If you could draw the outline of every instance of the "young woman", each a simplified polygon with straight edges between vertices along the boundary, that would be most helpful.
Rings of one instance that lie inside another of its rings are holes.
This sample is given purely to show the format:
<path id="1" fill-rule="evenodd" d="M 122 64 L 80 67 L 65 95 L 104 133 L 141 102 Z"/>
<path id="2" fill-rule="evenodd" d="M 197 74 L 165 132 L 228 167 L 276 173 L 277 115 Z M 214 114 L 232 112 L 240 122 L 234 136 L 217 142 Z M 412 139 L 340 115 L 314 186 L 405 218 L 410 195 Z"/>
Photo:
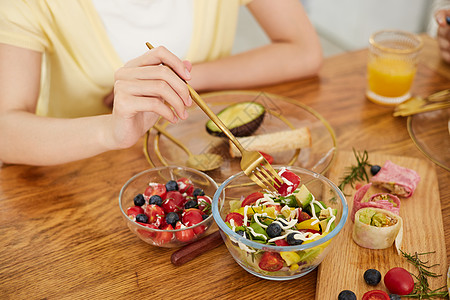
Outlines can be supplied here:
<path id="1" fill-rule="evenodd" d="M 299 0 L 113 0 L 109 1 L 93 0 L 60 1 L 56 0 L 6 0 L 0 2 L 0 161 L 7 163 L 42 165 L 60 164 L 93 156 L 106 151 L 131 147 L 161 116 L 172 122 L 187 118 L 186 107 L 192 104 L 186 85 L 181 79 L 186 80 L 198 91 L 252 87 L 316 75 L 323 59 L 319 39 Z M 239 6 L 246 5 L 271 40 L 271 44 L 243 53 L 230 56 L 235 33 Z M 158 47 L 150 51 L 144 46 L 147 41 Z"/>

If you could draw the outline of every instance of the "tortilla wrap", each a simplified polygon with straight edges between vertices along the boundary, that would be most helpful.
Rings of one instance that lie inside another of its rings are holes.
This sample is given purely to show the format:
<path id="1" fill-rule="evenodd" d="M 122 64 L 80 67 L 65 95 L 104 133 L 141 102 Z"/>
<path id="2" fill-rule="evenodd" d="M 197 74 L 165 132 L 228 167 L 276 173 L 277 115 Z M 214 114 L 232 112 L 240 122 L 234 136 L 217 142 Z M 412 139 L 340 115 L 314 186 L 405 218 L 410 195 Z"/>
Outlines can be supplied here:
<path id="1" fill-rule="evenodd" d="M 416 188 L 419 181 L 420 181 L 420 177 L 416 171 L 403 167 L 397 165 L 388 160 L 387 160 L 384 165 L 377 174 L 369 180 L 375 185 L 386 189 L 392 194 L 402 197 L 410 197 L 413 193 Z"/>
<path id="2" fill-rule="evenodd" d="M 371 195 L 368 201 L 362 202 L 366 193 L 372 185 L 372 183 L 368 183 L 357 190 L 354 196 L 354 198 L 351 216 L 351 220 L 354 221 L 355 217 L 355 213 L 361 208 L 370 207 L 379 208 L 388 210 L 398 215 L 400 211 L 400 199 L 396 196 L 392 194 L 388 193 L 378 193 Z M 387 198 L 391 200 L 390 201 L 386 199 L 378 199 L 379 196 L 383 198 Z"/>
<path id="3" fill-rule="evenodd" d="M 352 236 L 353 239 L 359 246 L 371 249 L 385 249 L 390 247 L 394 242 L 398 252 L 401 246 L 403 231 L 403 222 L 401 217 L 387 210 L 376 208 L 362 208 L 356 212 Z M 378 213 L 379 212 L 383 213 L 391 218 L 396 220 L 397 222 L 393 225 L 385 227 L 379 227 L 366 224 L 360 221 L 359 215 L 367 210 L 372 210 Z"/>

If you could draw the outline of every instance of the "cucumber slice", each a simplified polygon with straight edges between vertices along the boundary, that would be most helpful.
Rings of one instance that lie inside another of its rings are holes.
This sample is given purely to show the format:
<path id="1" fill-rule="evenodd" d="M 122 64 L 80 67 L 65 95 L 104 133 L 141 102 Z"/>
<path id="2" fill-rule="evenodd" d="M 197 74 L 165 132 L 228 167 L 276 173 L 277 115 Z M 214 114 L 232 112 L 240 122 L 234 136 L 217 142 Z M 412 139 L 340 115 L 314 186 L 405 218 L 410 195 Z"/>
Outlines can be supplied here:
<path id="1" fill-rule="evenodd" d="M 219 118 L 232 133 L 237 137 L 248 136 L 254 133 L 262 123 L 266 112 L 265 107 L 261 104 L 253 102 L 241 102 L 228 106 L 217 114 Z M 215 123 L 210 120 L 206 123 L 206 129 L 209 134 L 221 137 L 225 137 L 224 133 L 219 129 Z"/>

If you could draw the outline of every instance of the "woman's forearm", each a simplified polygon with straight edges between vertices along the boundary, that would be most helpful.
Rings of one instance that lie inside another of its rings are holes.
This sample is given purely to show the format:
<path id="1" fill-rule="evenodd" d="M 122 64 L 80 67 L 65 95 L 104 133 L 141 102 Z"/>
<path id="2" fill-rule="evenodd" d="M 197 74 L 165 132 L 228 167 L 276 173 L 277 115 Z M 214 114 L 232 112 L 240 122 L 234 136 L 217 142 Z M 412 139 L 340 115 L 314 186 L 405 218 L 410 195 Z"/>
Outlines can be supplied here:
<path id="1" fill-rule="evenodd" d="M 105 127 L 109 126 L 111 116 L 107 115 L 74 119 L 61 119 L 40 117 L 28 112 L 18 111 L 0 115 L 0 139 L 2 145 L 0 147 L 0 161 L 7 163 L 38 165 L 54 165 L 91 157 L 111 149 L 110 139 L 104 134 L 108 132 Z"/>

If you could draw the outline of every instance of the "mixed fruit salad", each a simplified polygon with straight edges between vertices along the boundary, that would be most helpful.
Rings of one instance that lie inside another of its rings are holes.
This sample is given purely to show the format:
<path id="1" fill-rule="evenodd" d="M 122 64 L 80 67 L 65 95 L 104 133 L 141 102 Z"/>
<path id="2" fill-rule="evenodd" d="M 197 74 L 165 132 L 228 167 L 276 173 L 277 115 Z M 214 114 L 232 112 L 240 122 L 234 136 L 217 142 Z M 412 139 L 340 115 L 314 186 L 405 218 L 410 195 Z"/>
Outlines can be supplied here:
<path id="1" fill-rule="evenodd" d="M 337 210 L 326 206 L 323 201 L 318 200 L 301 181 L 300 177 L 283 167 L 279 172 L 283 182 L 276 192 L 265 191 L 252 193 L 241 200 L 229 200 L 230 212 L 226 215 L 225 222 L 230 229 L 241 236 L 258 243 L 280 246 L 295 246 L 313 242 L 325 236 L 334 229 Z M 249 267 L 256 268 L 258 272 L 282 272 L 288 275 L 295 273 L 306 268 L 315 268 L 312 264 L 331 241 L 328 241 L 315 247 L 299 251 L 285 251 L 279 252 L 259 250 L 249 247 L 236 239 L 230 237 L 235 247 L 234 255 L 244 255 L 243 261 L 247 262 Z"/>
<path id="2" fill-rule="evenodd" d="M 145 238 L 151 239 L 156 245 L 162 245 L 175 240 L 182 242 L 188 242 L 192 241 L 206 230 L 205 225 L 189 228 L 203 221 L 211 215 L 211 198 L 205 194 L 201 188 L 196 188 L 190 179 L 186 178 L 181 178 L 177 180 L 171 180 L 162 185 L 162 183 L 150 182 L 142 194 L 138 194 L 133 198 L 134 206 L 129 207 L 126 212 L 130 219 L 143 226 L 154 229 L 169 230 L 185 229 L 176 232 L 166 231 L 151 231 L 139 229 L 138 233 Z"/>

